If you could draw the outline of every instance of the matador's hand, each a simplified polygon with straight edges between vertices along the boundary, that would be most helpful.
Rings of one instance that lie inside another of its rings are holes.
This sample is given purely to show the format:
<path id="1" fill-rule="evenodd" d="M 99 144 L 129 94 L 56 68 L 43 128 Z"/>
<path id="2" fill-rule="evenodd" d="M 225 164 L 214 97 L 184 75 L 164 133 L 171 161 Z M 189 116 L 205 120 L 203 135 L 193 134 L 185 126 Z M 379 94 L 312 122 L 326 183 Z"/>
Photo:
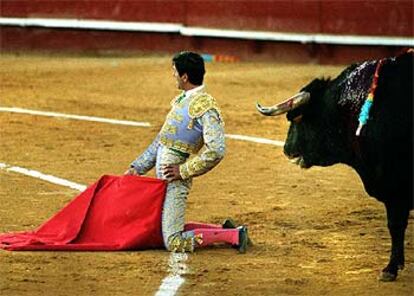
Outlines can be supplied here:
<path id="1" fill-rule="evenodd" d="M 182 178 L 180 174 L 179 167 L 178 165 L 167 165 L 162 168 L 162 173 L 165 179 L 169 182 L 171 182 L 175 180 L 182 180 Z"/>
<path id="2" fill-rule="evenodd" d="M 132 167 L 130 168 L 124 172 L 124 175 L 138 175 L 137 171 L 133 168 Z"/>

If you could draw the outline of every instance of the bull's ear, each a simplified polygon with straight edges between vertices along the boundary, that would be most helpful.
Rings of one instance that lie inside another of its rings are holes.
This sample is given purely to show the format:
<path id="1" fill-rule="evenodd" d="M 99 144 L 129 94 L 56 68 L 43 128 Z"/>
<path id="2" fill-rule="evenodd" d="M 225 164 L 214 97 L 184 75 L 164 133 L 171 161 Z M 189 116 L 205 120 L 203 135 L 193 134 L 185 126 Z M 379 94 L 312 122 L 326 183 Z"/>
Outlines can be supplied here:
<path id="1" fill-rule="evenodd" d="M 295 119 L 299 118 L 302 119 L 303 117 L 303 106 L 302 106 L 290 111 L 286 114 L 286 117 L 288 121 L 298 123 Z"/>

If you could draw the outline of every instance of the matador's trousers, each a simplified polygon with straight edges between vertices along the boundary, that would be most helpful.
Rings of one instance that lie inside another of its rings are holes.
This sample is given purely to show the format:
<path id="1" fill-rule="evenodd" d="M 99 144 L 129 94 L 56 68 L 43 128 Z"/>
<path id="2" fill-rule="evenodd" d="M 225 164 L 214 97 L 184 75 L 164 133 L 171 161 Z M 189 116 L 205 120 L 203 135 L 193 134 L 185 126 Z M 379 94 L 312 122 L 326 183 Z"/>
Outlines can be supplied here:
<path id="1" fill-rule="evenodd" d="M 178 245 L 185 248 L 188 251 L 194 249 L 194 244 L 193 239 L 194 235 L 192 231 L 183 232 L 185 223 L 185 214 L 187 197 L 192 186 L 192 178 L 185 180 L 178 180 L 168 183 L 165 199 L 162 212 L 162 233 L 165 247 L 169 250 L 173 250 Z M 156 174 L 158 178 L 163 179 L 162 171 L 162 167 L 166 165 L 181 164 L 187 160 L 187 157 L 169 149 L 162 145 L 160 145 L 157 151 L 156 168 Z"/>

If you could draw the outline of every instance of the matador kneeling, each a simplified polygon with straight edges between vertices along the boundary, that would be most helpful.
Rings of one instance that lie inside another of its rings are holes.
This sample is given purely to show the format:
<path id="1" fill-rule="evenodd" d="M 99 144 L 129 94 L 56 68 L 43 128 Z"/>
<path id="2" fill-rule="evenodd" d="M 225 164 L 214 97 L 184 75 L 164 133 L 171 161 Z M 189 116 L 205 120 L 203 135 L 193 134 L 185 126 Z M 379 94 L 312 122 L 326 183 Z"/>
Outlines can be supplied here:
<path id="1" fill-rule="evenodd" d="M 168 180 L 167 190 L 162 211 L 162 233 L 165 246 L 167 250 L 179 252 L 193 251 L 197 247 L 207 246 L 219 242 L 227 243 L 238 249 L 240 253 L 245 253 L 249 240 L 246 226 L 236 226 L 232 219 L 228 219 L 221 225 L 190 222 L 186 224 L 184 220 L 187 197 L 191 188 L 193 177 L 202 175 L 214 168 L 223 158 L 225 154 L 225 144 L 224 123 L 218 106 L 214 98 L 206 92 L 203 83 L 205 68 L 203 59 L 199 54 L 191 52 L 182 52 L 175 55 L 172 60 L 173 75 L 176 80 L 178 89 L 182 90 L 181 94 L 173 99 L 171 103 L 172 107 L 166 118 L 165 122 L 155 139 L 146 150 L 133 161 L 126 173 L 143 175 L 155 166 L 157 178 Z M 191 154 L 197 154 L 194 158 L 189 158 Z M 202 152 L 198 153 L 203 148 Z"/>

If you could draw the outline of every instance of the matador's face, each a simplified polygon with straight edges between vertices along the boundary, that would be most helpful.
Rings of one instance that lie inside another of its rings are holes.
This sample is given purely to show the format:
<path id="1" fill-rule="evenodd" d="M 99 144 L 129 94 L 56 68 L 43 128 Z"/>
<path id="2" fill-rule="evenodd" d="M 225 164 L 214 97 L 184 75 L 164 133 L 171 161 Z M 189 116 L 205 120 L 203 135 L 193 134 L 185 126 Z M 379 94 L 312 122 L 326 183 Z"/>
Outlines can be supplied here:
<path id="1" fill-rule="evenodd" d="M 176 80 L 176 85 L 178 89 L 182 90 L 186 89 L 184 87 L 185 84 L 188 80 L 187 74 L 183 74 L 180 78 L 180 76 L 174 64 L 172 67 L 173 72 L 173 76 Z"/>

